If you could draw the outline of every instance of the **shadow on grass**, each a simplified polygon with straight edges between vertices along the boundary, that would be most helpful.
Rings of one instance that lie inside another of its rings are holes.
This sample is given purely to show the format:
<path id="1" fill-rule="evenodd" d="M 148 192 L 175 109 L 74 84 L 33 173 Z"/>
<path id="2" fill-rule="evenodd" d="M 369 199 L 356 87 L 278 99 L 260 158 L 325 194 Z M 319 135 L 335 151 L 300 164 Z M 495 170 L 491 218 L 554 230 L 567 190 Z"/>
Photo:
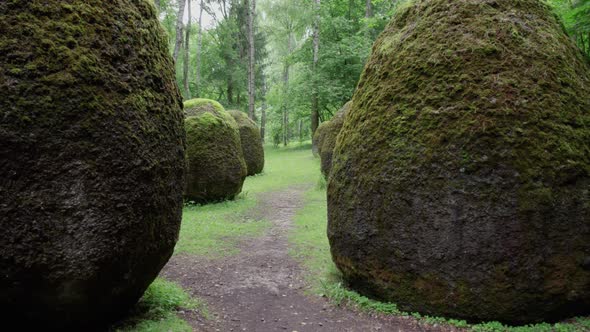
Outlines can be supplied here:
<path id="1" fill-rule="evenodd" d="M 206 319 L 208 316 L 206 305 L 202 302 L 192 298 L 179 286 L 172 282 L 167 281 L 161 278 L 157 278 L 146 291 L 140 300 L 125 319 L 114 324 L 106 331 L 113 332 L 147 332 L 172 331 L 176 332 L 193 331 L 187 322 L 176 315 L 179 310 L 191 310 L 196 311 Z"/>

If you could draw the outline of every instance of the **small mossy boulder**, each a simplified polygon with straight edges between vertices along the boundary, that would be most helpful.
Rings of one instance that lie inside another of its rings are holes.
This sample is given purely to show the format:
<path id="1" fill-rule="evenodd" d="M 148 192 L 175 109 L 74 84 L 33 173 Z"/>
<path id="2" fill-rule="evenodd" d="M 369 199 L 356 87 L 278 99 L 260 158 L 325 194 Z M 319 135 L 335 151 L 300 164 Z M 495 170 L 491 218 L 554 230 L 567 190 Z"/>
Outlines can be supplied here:
<path id="1" fill-rule="evenodd" d="M 247 167 L 247 175 L 250 176 L 258 174 L 262 172 L 264 167 L 264 151 L 260 134 L 260 130 L 254 121 L 249 118 L 245 113 L 237 110 L 231 110 L 229 112 L 236 122 L 238 126 L 240 133 L 241 144 L 244 157 Z"/>
<path id="2" fill-rule="evenodd" d="M 182 103 L 175 80 L 174 65 L 167 48 L 167 38 L 160 26 L 152 2 L 124 0 L 100 1 L 73 0 L 62 1 L 15 0 L 0 2 L 0 179 L 0 306 L 5 326 L 17 326 L 23 330 L 84 330 L 97 328 L 120 317 L 134 305 L 172 255 L 180 227 L 185 166 Z"/>
<path id="3" fill-rule="evenodd" d="M 351 102 L 348 102 L 336 113 L 332 119 L 323 123 L 320 135 L 317 136 L 318 153 L 321 159 L 321 172 L 327 179 L 331 169 L 333 151 L 335 147 L 337 137 L 340 132 L 344 122 L 344 120 L 351 106 Z"/>
<path id="4" fill-rule="evenodd" d="M 560 319 L 590 312 L 590 78 L 590 67 L 546 3 L 536 0 L 416 0 L 400 9 L 374 45 L 336 145 L 328 187 L 328 233 L 333 259 L 349 284 L 360 291 L 397 303 L 403 310 L 476 321 L 495 320 L 516 324 Z"/>
<path id="5" fill-rule="evenodd" d="M 240 192 L 247 173 L 246 163 L 243 154 L 240 139 L 240 132 L 237 124 L 233 117 L 217 102 L 211 101 L 195 103 L 191 100 L 185 102 L 185 112 L 191 115 L 185 119 L 185 127 L 187 138 L 187 148 L 188 170 L 184 195 L 186 200 L 198 203 L 206 203 L 233 199 Z"/>

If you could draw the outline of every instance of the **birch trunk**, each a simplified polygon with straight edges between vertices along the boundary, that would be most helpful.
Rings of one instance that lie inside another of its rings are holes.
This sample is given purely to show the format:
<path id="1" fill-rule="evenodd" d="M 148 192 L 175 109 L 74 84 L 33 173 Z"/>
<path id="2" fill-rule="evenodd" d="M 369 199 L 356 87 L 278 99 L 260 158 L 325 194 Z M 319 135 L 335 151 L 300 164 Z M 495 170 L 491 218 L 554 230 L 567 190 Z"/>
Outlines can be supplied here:
<path id="1" fill-rule="evenodd" d="M 177 19 L 176 26 L 176 36 L 175 47 L 173 53 L 173 57 L 176 63 L 176 61 L 177 61 L 180 49 L 182 47 L 183 37 L 183 21 L 184 11 L 186 3 L 186 0 L 178 0 L 178 6 L 179 6 Z"/>
<path id="2" fill-rule="evenodd" d="M 185 41 L 184 52 L 183 75 L 183 84 L 185 92 L 186 99 L 191 99 L 191 94 L 189 86 L 189 75 L 190 53 L 190 40 L 191 20 L 192 16 L 191 9 L 191 4 L 190 0 L 186 0 L 186 4 L 188 12 L 188 21 L 186 27 Z"/>

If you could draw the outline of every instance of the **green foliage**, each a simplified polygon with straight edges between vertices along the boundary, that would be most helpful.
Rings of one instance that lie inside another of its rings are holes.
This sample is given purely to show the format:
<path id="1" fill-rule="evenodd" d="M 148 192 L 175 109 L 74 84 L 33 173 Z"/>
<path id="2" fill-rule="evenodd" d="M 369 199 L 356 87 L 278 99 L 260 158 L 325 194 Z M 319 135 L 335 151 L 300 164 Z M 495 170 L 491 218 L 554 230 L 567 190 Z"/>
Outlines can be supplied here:
<path id="1" fill-rule="evenodd" d="M 548 3 L 552 5 L 557 13 L 562 19 L 566 29 L 586 56 L 590 59 L 590 0 L 548 0 Z"/>
<path id="2" fill-rule="evenodd" d="M 127 332 L 146 332 L 173 331 L 177 332 L 192 331 L 192 328 L 183 320 L 176 315 L 177 310 L 196 310 L 205 317 L 209 317 L 206 305 L 201 301 L 190 297 L 181 287 L 174 283 L 158 277 L 149 287 L 131 313 L 129 318 L 112 326 L 108 331 Z"/>
<path id="3" fill-rule="evenodd" d="M 183 66 L 185 61 L 189 61 L 189 88 L 192 96 L 207 98 L 218 100 L 229 108 L 244 110 L 247 106 L 247 85 L 248 45 L 246 29 L 246 9 L 242 0 L 227 0 L 222 3 L 218 1 L 204 1 L 205 12 L 214 13 L 217 24 L 213 27 L 203 27 L 200 56 L 198 42 L 199 26 L 198 22 L 199 6 L 192 6 L 198 10 L 192 12 L 193 17 L 191 21 L 189 59 L 185 59 L 184 52 L 180 52 L 176 65 L 177 71 L 177 82 L 182 85 Z M 263 95 L 263 87 L 266 52 L 265 46 L 266 38 L 264 32 L 258 31 L 255 34 L 256 64 L 256 93 L 260 99 Z M 174 49 L 174 44 L 176 33 L 175 25 L 178 12 L 177 1 L 164 0 L 162 4 L 160 20 L 168 32 L 170 52 Z M 197 81 L 197 70 L 201 78 L 200 85 Z M 224 10 L 219 9 L 224 6 Z"/>

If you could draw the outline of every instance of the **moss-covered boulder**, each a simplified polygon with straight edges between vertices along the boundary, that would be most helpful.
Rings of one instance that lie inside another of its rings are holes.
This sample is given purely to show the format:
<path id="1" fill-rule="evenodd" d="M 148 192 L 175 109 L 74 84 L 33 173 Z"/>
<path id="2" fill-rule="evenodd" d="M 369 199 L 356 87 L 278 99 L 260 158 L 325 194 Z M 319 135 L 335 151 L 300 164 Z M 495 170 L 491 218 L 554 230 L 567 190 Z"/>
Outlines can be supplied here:
<path id="1" fill-rule="evenodd" d="M 184 112 L 186 117 L 199 115 L 203 113 L 203 111 L 211 112 L 216 113 L 220 113 L 225 112 L 224 107 L 218 102 L 214 100 L 202 98 L 192 99 L 184 102 Z"/>
<path id="2" fill-rule="evenodd" d="M 320 157 L 321 143 L 319 142 L 323 142 L 324 137 L 326 133 L 326 129 L 327 127 L 328 121 L 323 121 L 318 127 L 313 135 L 312 140 L 312 153 L 314 157 Z"/>
<path id="3" fill-rule="evenodd" d="M 321 173 L 327 178 L 329 175 L 331 168 L 333 151 L 336 144 L 336 139 L 343 125 L 345 117 L 349 110 L 352 102 L 348 102 L 336 113 L 332 119 L 323 123 L 322 130 L 317 138 L 318 152 L 321 159 Z"/>
<path id="4" fill-rule="evenodd" d="M 247 173 L 247 169 L 242 150 L 238 125 L 231 115 L 218 103 L 214 101 L 205 102 L 189 100 L 185 104 L 185 112 L 191 115 L 185 119 L 185 126 L 187 138 L 187 148 L 188 170 L 184 195 L 186 200 L 198 203 L 205 203 L 232 199 L 241 192 L 242 186 Z"/>
<path id="5" fill-rule="evenodd" d="M 547 5 L 537 0 L 417 0 L 401 9 L 375 43 L 335 149 L 328 189 L 329 237 L 333 259 L 352 287 L 398 303 L 404 310 L 476 320 L 498 320 L 517 323 L 556 319 L 590 312 L 590 68 Z"/>
<path id="6" fill-rule="evenodd" d="M 98 1 L 74 0 L 62 1 L 16 0 L 0 2 L 0 230 L 0 310 L 8 327 L 13 320 L 24 330 L 69 330 L 81 325 L 93 326 L 117 318 L 135 304 L 172 254 L 180 226 L 184 177 L 184 131 L 181 99 L 175 81 L 173 62 L 168 54 L 166 34 L 160 28 L 150 1 Z"/>
<path id="7" fill-rule="evenodd" d="M 258 174 L 262 172 L 264 167 L 264 151 L 260 134 L 260 130 L 254 121 L 249 118 L 245 113 L 237 110 L 231 110 L 229 112 L 236 122 L 239 128 L 241 144 L 244 158 L 247 166 L 247 175 L 249 176 Z"/>

